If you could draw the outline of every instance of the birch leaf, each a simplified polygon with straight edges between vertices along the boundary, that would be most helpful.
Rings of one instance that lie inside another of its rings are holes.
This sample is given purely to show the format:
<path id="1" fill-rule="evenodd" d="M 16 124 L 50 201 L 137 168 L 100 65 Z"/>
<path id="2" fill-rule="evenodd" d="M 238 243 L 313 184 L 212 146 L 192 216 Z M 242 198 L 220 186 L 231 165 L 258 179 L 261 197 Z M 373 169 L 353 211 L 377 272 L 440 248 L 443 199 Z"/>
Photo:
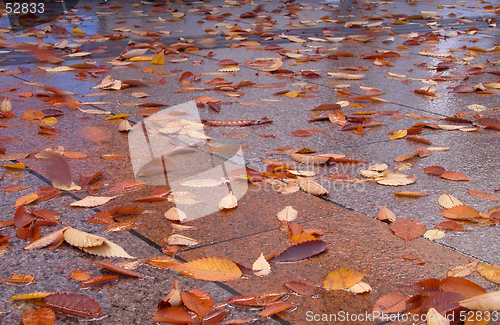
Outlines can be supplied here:
<path id="1" fill-rule="evenodd" d="M 173 221 L 179 221 L 181 222 L 187 218 L 187 216 L 184 212 L 179 209 L 175 207 L 173 207 L 166 211 L 164 215 L 166 219 Z"/>
<path id="2" fill-rule="evenodd" d="M 277 216 L 278 220 L 283 221 L 292 221 L 296 219 L 298 215 L 298 213 L 294 208 L 290 206 L 286 206 L 286 207 L 277 213 Z"/>
<path id="3" fill-rule="evenodd" d="M 64 232 L 64 240 L 69 244 L 81 248 L 94 247 L 99 246 L 103 244 L 105 240 L 105 238 L 94 235 L 74 228 L 68 227 Z"/>
<path id="4" fill-rule="evenodd" d="M 252 266 L 252 270 L 257 271 L 254 275 L 260 276 L 264 276 L 269 275 L 271 271 L 271 267 L 269 263 L 265 258 L 263 253 L 261 253 L 260 257 L 254 262 Z"/>
<path id="5" fill-rule="evenodd" d="M 120 246 L 106 239 L 105 239 L 103 244 L 99 246 L 80 248 L 90 254 L 107 257 L 120 257 L 133 259 L 137 258 L 130 255 Z"/>

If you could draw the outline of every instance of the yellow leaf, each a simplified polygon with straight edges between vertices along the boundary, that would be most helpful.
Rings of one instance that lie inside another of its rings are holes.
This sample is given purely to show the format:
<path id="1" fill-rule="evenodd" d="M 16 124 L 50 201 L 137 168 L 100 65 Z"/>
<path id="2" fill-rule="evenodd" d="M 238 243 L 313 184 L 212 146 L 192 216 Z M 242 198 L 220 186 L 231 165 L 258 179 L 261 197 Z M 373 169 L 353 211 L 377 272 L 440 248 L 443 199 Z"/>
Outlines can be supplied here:
<path id="1" fill-rule="evenodd" d="M 388 137 L 392 140 L 400 139 L 405 137 L 407 135 L 407 131 L 406 129 L 404 130 L 399 130 L 395 132 L 391 135 Z"/>
<path id="2" fill-rule="evenodd" d="M 142 62 L 151 61 L 153 57 L 151 56 L 137 56 L 130 58 L 129 61 L 136 62 Z"/>
<path id="3" fill-rule="evenodd" d="M 74 28 L 72 31 L 73 34 L 80 34 L 85 35 L 86 33 L 86 32 L 78 28 Z"/>
<path id="4" fill-rule="evenodd" d="M 41 299 L 46 297 L 52 294 L 54 294 L 50 292 L 32 292 L 34 293 L 29 293 L 25 294 L 12 296 L 11 300 L 24 300 Z"/>
<path id="5" fill-rule="evenodd" d="M 23 274 L 13 274 L 8 278 L 4 279 L 0 279 L 0 281 L 10 283 L 22 283 L 24 284 L 29 283 L 35 280 L 35 277 L 31 275 Z"/>
<path id="6" fill-rule="evenodd" d="M 119 114 L 118 114 L 111 116 L 107 117 L 106 120 L 123 119 L 128 118 L 129 116 L 129 114 L 121 113 Z"/>
<path id="7" fill-rule="evenodd" d="M 426 231 L 423 236 L 423 237 L 428 239 L 431 241 L 445 237 L 445 232 L 441 231 L 443 230 L 436 229 L 432 229 L 427 231 Z"/>
<path id="8" fill-rule="evenodd" d="M 43 119 L 42 119 L 41 123 L 45 126 L 47 127 L 51 127 L 55 126 L 58 122 L 57 118 L 55 117 L 47 117 Z"/>
<path id="9" fill-rule="evenodd" d="M 463 203 L 459 200 L 453 196 L 449 194 L 445 193 L 446 194 L 442 194 L 438 199 L 438 202 L 443 208 L 448 209 L 452 208 L 456 206 L 463 205 Z"/>
<path id="10" fill-rule="evenodd" d="M 372 287 L 367 283 L 361 281 L 354 285 L 348 288 L 348 290 L 355 294 L 360 294 L 367 293 L 372 291 Z"/>
<path id="11" fill-rule="evenodd" d="M 354 80 L 358 80 L 363 78 L 366 76 L 363 74 L 355 74 L 339 72 L 327 72 L 328 75 L 340 79 Z"/>
<path id="12" fill-rule="evenodd" d="M 24 169 L 25 167 L 25 163 L 17 163 L 13 164 L 9 164 L 1 165 L 0 167 L 16 169 Z"/>
<path id="13" fill-rule="evenodd" d="M 297 97 L 299 93 L 300 92 L 294 91 L 290 91 L 292 92 L 288 92 L 283 95 L 287 97 L 289 98 L 293 98 L 292 99 Z"/>
<path id="14" fill-rule="evenodd" d="M 159 52 L 152 58 L 151 63 L 152 64 L 163 65 L 165 61 L 165 54 L 163 50 L 162 50 Z"/>
<path id="15" fill-rule="evenodd" d="M 328 274 L 324 281 L 324 288 L 330 290 L 336 290 L 347 289 L 351 287 L 361 281 L 364 276 L 368 271 L 364 272 L 359 272 L 355 270 L 344 268 L 338 268 Z"/>
<path id="16" fill-rule="evenodd" d="M 188 277 L 208 281 L 226 281 L 239 279 L 241 277 L 242 273 L 239 267 L 233 262 L 227 259 L 218 257 L 205 257 L 190 262 L 171 267 L 178 272 Z"/>
<path id="17" fill-rule="evenodd" d="M 500 284 L 500 267 L 498 266 L 486 264 L 479 264 L 476 269 L 478 273 L 489 281 L 494 282 L 492 283 Z"/>

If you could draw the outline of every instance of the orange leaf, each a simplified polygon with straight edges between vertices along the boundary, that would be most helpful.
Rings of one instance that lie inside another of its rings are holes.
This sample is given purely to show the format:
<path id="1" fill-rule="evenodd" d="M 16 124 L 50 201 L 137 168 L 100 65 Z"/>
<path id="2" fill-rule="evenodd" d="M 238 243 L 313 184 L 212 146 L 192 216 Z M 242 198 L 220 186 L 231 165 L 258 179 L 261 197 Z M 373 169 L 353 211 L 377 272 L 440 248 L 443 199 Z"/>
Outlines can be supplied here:
<path id="1" fill-rule="evenodd" d="M 435 227 L 438 229 L 444 230 L 461 231 L 466 231 L 466 229 L 460 224 L 452 220 L 448 220 L 440 223 Z"/>
<path id="2" fill-rule="evenodd" d="M 23 325 L 50 325 L 54 324 L 56 319 L 56 315 L 54 311 L 50 308 L 42 307 L 43 308 L 32 310 L 28 310 L 24 312 L 21 319 Z"/>
<path id="3" fill-rule="evenodd" d="M 83 159 L 88 158 L 88 155 L 84 153 L 78 152 L 73 152 L 65 151 L 63 154 L 64 157 L 71 159 Z"/>
<path id="4" fill-rule="evenodd" d="M 331 123 L 344 127 L 347 122 L 346 116 L 341 112 L 338 110 L 336 110 L 328 115 L 328 118 Z"/>
<path id="5" fill-rule="evenodd" d="M 394 222 L 397 218 L 393 211 L 392 211 L 383 205 L 382 208 L 378 211 L 377 215 L 377 219 L 381 221 L 390 223 Z"/>
<path id="6" fill-rule="evenodd" d="M 0 281 L 10 283 L 22 283 L 24 284 L 29 283 L 35 280 L 35 277 L 31 275 L 23 274 L 12 274 L 9 278 L 5 279 L 0 279 Z"/>
<path id="7" fill-rule="evenodd" d="M 258 314 L 262 317 L 268 317 L 296 306 L 292 303 L 284 302 L 277 302 L 267 306 L 264 310 L 263 310 Z"/>
<path id="8" fill-rule="evenodd" d="M 38 194 L 34 193 L 30 193 L 32 194 L 25 195 L 16 199 L 15 204 L 13 207 L 19 207 L 33 202 L 39 198 Z"/>
<path id="9" fill-rule="evenodd" d="M 312 110 L 312 111 L 325 110 L 337 110 L 341 108 L 341 106 L 340 104 L 332 103 L 325 103 L 318 106 L 313 109 Z"/>
<path id="10" fill-rule="evenodd" d="M 78 281 L 86 281 L 86 280 L 90 279 L 90 276 L 87 272 L 83 271 L 73 270 L 71 273 L 71 278 Z"/>
<path id="11" fill-rule="evenodd" d="M 368 271 L 362 272 L 350 269 L 344 268 L 338 268 L 328 274 L 324 281 L 323 287 L 328 290 L 337 290 L 346 289 L 350 287 L 361 281 L 364 276 Z"/>
<path id="12" fill-rule="evenodd" d="M 112 194 L 125 192 L 135 190 L 144 186 L 146 185 L 141 183 L 140 183 L 135 179 L 129 179 L 116 183 L 113 187 L 103 193 L 106 194 Z"/>
<path id="13" fill-rule="evenodd" d="M 289 289 L 301 295 L 309 296 L 313 296 L 316 292 L 316 291 L 315 287 L 301 282 L 292 281 L 290 282 L 285 283 L 285 286 Z"/>
<path id="14" fill-rule="evenodd" d="M 417 197 L 427 196 L 431 194 L 420 192 L 408 191 L 404 191 L 402 192 L 395 192 L 394 194 L 398 196 L 402 196 Z"/>
<path id="15" fill-rule="evenodd" d="M 473 219 L 479 217 L 479 212 L 473 208 L 469 206 L 465 205 L 459 205 L 446 210 L 444 209 L 440 209 L 444 217 L 449 219 L 462 220 Z"/>
<path id="16" fill-rule="evenodd" d="M 413 239 L 421 236 L 425 233 L 426 229 L 424 225 L 421 222 L 407 218 L 408 219 L 399 219 L 392 223 L 389 228 L 395 235 L 405 240 L 407 243 Z"/>
<path id="17" fill-rule="evenodd" d="M 192 322 L 191 316 L 188 312 L 183 309 L 176 307 L 167 307 L 155 312 L 150 312 L 154 317 L 154 321 L 158 322 L 174 324 L 191 324 Z"/>
<path id="18" fill-rule="evenodd" d="M 41 111 L 34 109 L 29 109 L 22 114 L 20 118 L 26 120 L 39 120 L 45 117 L 45 116 Z"/>
<path id="19" fill-rule="evenodd" d="M 446 171 L 440 175 L 440 177 L 448 180 L 457 181 L 470 181 L 471 179 L 464 175 L 458 172 L 452 171 Z"/>
<path id="20" fill-rule="evenodd" d="M 173 258 L 166 256 L 157 256 L 159 257 L 154 257 L 146 261 L 147 264 L 160 268 L 173 268 L 173 267 L 181 264 L 179 261 Z"/>
<path id="21" fill-rule="evenodd" d="M 85 318 L 96 318 L 102 316 L 101 308 L 97 302 L 91 298 L 83 295 L 75 294 L 56 293 L 48 296 L 35 304 L 45 306 L 60 312 L 74 316 Z"/>
<path id="22" fill-rule="evenodd" d="M 197 279 L 208 281 L 226 281 L 238 279 L 241 277 L 242 273 L 239 267 L 233 262 L 227 259 L 218 257 L 205 257 L 190 262 L 174 266 L 171 268 L 186 276 Z"/>
<path id="23" fill-rule="evenodd" d="M 149 278 L 145 276 L 138 273 L 114 264 L 105 262 L 89 262 L 95 264 L 104 268 L 110 271 L 129 276 L 141 278 Z"/>
<path id="24" fill-rule="evenodd" d="M 496 195 L 485 192 L 480 190 L 472 189 L 467 189 L 468 193 L 469 194 L 471 195 L 485 200 L 500 201 L 500 197 L 496 196 Z"/>
<path id="25" fill-rule="evenodd" d="M 382 312 L 386 314 L 391 314 L 401 312 L 405 310 L 405 307 L 407 298 L 404 296 L 396 292 L 391 292 L 379 298 L 375 303 L 373 308 L 373 312 L 381 313 Z"/>
<path id="26" fill-rule="evenodd" d="M 197 289 L 186 292 L 181 292 L 180 294 L 183 302 L 186 307 L 190 310 L 194 312 L 201 318 L 209 311 L 213 308 L 213 301 L 209 294 L 201 290 L 195 290 Z"/>
<path id="27" fill-rule="evenodd" d="M 393 140 L 404 138 L 407 134 L 407 130 L 398 130 L 389 136 L 390 139 Z"/>
<path id="28" fill-rule="evenodd" d="M 108 282 L 113 281 L 118 279 L 119 277 L 115 275 L 99 275 L 101 276 L 92 277 L 82 282 L 79 288 L 79 289 L 91 286 Z"/>
<path id="29" fill-rule="evenodd" d="M 27 189 L 29 189 L 30 188 L 22 185 L 14 184 L 10 184 L 12 185 L 5 186 L 3 189 L 3 191 L 8 192 L 14 192 L 21 191 Z"/>

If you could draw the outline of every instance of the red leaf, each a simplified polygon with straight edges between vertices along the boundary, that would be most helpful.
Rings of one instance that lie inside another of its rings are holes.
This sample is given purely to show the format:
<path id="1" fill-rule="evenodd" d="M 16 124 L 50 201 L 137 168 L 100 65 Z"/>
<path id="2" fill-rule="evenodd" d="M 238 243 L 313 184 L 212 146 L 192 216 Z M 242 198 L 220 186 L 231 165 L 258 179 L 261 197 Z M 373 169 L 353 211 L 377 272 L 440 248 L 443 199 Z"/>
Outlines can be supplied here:
<path id="1" fill-rule="evenodd" d="M 290 262 L 297 261 L 309 258 L 315 255 L 319 254 L 324 251 L 328 248 L 328 244 L 320 240 L 313 240 L 300 243 L 292 246 L 288 248 L 283 252 L 268 262 L 274 263 L 281 262 Z"/>
<path id="2" fill-rule="evenodd" d="M 459 310 L 467 310 L 456 303 L 466 298 L 462 295 L 457 293 L 451 292 L 439 292 L 429 297 L 429 298 L 424 301 L 420 309 L 420 314 L 426 314 L 431 307 L 435 309 L 442 315 L 446 317 L 449 314 L 454 314 L 458 316 L 460 314 Z"/>
<path id="3" fill-rule="evenodd" d="M 80 287 L 78 288 L 83 288 L 91 286 L 108 282 L 118 280 L 119 278 L 118 276 L 114 275 L 102 275 L 100 276 L 92 277 L 86 280 L 82 281 Z"/>
<path id="4" fill-rule="evenodd" d="M 476 126 L 483 128 L 488 128 L 496 130 L 500 130 L 500 120 L 493 118 L 479 118 L 481 119 L 477 119 L 472 123 Z"/>
<path id="5" fill-rule="evenodd" d="M 470 181 L 471 179 L 464 175 L 458 172 L 452 171 L 446 171 L 440 175 L 440 177 L 448 180 L 457 181 Z"/>
<path id="6" fill-rule="evenodd" d="M 291 134 L 295 136 L 302 137 L 307 137 L 311 135 L 311 133 L 305 130 L 295 130 L 297 131 L 292 131 Z"/>
<path id="7" fill-rule="evenodd" d="M 44 298 L 35 304 L 42 306 L 48 307 L 57 311 L 74 316 L 85 318 L 95 318 L 99 317 L 103 315 L 101 308 L 97 302 L 91 298 L 83 295 L 75 294 L 56 293 L 48 296 Z"/>
<path id="8" fill-rule="evenodd" d="M 411 289 L 417 292 L 426 296 L 430 296 L 440 291 L 441 284 L 442 286 L 441 280 L 434 278 L 430 278 L 425 280 L 417 282 L 408 287 Z"/>
<path id="9" fill-rule="evenodd" d="M 292 281 L 290 282 L 285 283 L 285 286 L 289 289 L 301 295 L 309 296 L 313 296 L 316 292 L 316 291 L 315 287 L 301 282 Z"/>
<path id="10" fill-rule="evenodd" d="M 430 167 L 426 167 L 422 170 L 427 174 L 440 176 L 446 171 L 443 167 L 439 166 L 428 166 Z"/>
<path id="11" fill-rule="evenodd" d="M 454 277 L 447 277 L 441 281 L 441 290 L 447 292 L 453 292 L 458 293 L 462 295 L 466 298 L 470 298 L 488 292 L 484 288 L 473 282 L 469 280 L 464 278 Z"/>
<path id="12" fill-rule="evenodd" d="M 46 150 L 45 154 L 47 158 L 46 157 L 45 163 L 46 169 L 52 176 L 52 180 L 51 178 L 53 184 L 62 185 L 68 187 L 70 187 L 72 183 L 72 175 L 69 163 L 63 156 Z"/>
<path id="13" fill-rule="evenodd" d="M 341 109 L 341 105 L 340 104 L 332 103 L 325 103 L 318 106 L 313 109 L 312 110 L 312 111 L 325 110 L 336 110 Z"/>
<path id="14" fill-rule="evenodd" d="M 15 227 L 20 228 L 22 228 L 33 222 L 36 218 L 23 206 L 25 205 L 22 205 L 17 208 L 13 219 Z"/>
<path id="15" fill-rule="evenodd" d="M 466 231 L 466 229 L 460 224 L 452 220 L 448 220 L 440 223 L 435 227 L 438 229 L 444 230 L 461 231 Z"/>

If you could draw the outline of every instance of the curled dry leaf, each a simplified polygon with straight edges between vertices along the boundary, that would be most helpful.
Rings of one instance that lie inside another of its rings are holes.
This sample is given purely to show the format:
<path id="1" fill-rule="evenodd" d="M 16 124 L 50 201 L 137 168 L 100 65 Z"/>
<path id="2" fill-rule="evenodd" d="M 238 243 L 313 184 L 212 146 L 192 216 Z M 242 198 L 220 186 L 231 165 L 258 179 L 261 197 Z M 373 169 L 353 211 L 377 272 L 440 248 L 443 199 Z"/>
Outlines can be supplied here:
<path id="1" fill-rule="evenodd" d="M 340 72 L 327 72 L 328 75 L 339 79 L 356 80 L 362 79 L 366 76 L 363 74 L 355 74 Z"/>
<path id="2" fill-rule="evenodd" d="M 165 212 L 164 217 L 169 220 L 174 221 L 180 221 L 180 222 L 184 221 L 187 217 L 187 215 L 182 211 L 176 207 L 173 207 L 171 208 Z"/>
<path id="3" fill-rule="evenodd" d="M 124 275 L 141 278 L 148 278 L 148 277 L 120 266 L 111 263 L 101 262 L 91 262 L 91 263 L 102 267 L 103 268 L 108 270 L 114 272 Z"/>
<path id="4" fill-rule="evenodd" d="M 103 244 L 99 246 L 89 247 L 82 247 L 81 249 L 90 254 L 106 257 L 120 257 L 134 259 L 136 258 L 130 255 L 120 246 L 106 239 L 105 239 Z"/>
<path id="5" fill-rule="evenodd" d="M 180 265 L 181 263 L 177 260 L 171 257 L 165 256 L 158 256 L 149 259 L 145 262 L 148 264 L 159 268 L 170 268 L 175 265 Z"/>
<path id="6" fill-rule="evenodd" d="M 50 308 L 57 311 L 74 316 L 85 318 L 91 318 L 91 319 L 99 317 L 103 315 L 101 308 L 97 302 L 91 298 L 83 295 L 75 294 L 56 293 L 48 296 L 36 303 L 39 305 Z"/>
<path id="7" fill-rule="evenodd" d="M 195 289 L 188 292 L 181 292 L 180 295 L 185 306 L 190 310 L 194 312 L 201 318 L 209 311 L 213 308 L 213 301 L 209 294 L 201 290 Z"/>
<path id="8" fill-rule="evenodd" d="M 35 277 L 31 275 L 25 274 L 12 274 L 9 278 L 1 279 L 0 280 L 1 282 L 12 283 L 22 283 L 24 284 L 29 283 L 35 280 Z"/>
<path id="9" fill-rule="evenodd" d="M 237 207 L 237 200 L 236 195 L 235 197 L 231 191 L 227 196 L 223 197 L 219 202 L 218 205 L 219 210 L 227 209 L 231 209 Z"/>
<path id="10" fill-rule="evenodd" d="M 301 163 L 318 165 L 326 163 L 330 158 L 327 156 L 313 155 L 294 153 L 290 153 L 290 157 L 294 160 Z"/>
<path id="11" fill-rule="evenodd" d="M 208 281 L 226 281 L 239 279 L 241 277 L 242 273 L 239 267 L 233 262 L 227 259 L 218 257 L 205 257 L 190 262 L 174 266 L 171 268 L 188 277 Z"/>
<path id="12" fill-rule="evenodd" d="M 348 290 L 355 294 L 359 294 L 368 293 L 372 291 L 372 287 L 369 284 L 362 281 L 361 281 L 348 288 Z"/>
<path id="13" fill-rule="evenodd" d="M 88 287 L 109 282 L 114 281 L 119 279 L 119 277 L 115 275 L 100 275 L 98 276 L 92 277 L 86 280 L 81 282 L 79 289 Z"/>
<path id="14" fill-rule="evenodd" d="M 26 250 L 37 249 L 46 247 L 60 242 L 64 239 L 63 234 L 68 227 L 67 227 L 60 229 L 53 232 L 44 236 L 28 245 L 23 248 Z"/>
<path id="15" fill-rule="evenodd" d="M 162 299 L 158 304 L 158 309 L 162 309 L 166 307 L 181 307 L 182 303 L 181 295 L 180 294 L 181 292 L 179 288 L 179 280 L 175 280 L 172 288 L 165 298 Z"/>
<path id="16" fill-rule="evenodd" d="M 490 311 L 492 312 L 500 310 L 500 291 L 494 291 L 472 297 L 458 302 L 460 306 L 473 310 L 484 311 Z"/>
<path id="17" fill-rule="evenodd" d="M 278 220 L 283 221 L 288 221 L 288 222 L 292 221 L 296 219 L 298 215 L 298 213 L 294 208 L 290 206 L 287 206 L 281 210 L 277 213 L 277 216 Z"/>
<path id="18" fill-rule="evenodd" d="M 266 259 L 263 253 L 262 252 L 258 259 L 254 262 L 252 266 L 252 270 L 256 271 L 255 275 L 260 276 L 265 276 L 269 275 L 271 271 L 271 267 L 269 263 Z"/>
<path id="19" fill-rule="evenodd" d="M 79 230 L 71 227 L 67 227 L 64 231 L 64 237 L 65 241 L 69 244 L 80 248 L 87 247 L 92 247 L 99 246 L 103 244 L 106 238 L 101 237 L 85 232 Z"/>
<path id="20" fill-rule="evenodd" d="M 407 177 L 400 177 L 400 175 L 395 175 L 395 178 L 394 176 L 386 177 L 388 178 L 378 179 L 376 182 L 381 185 L 392 186 L 401 186 L 408 185 L 414 183 L 416 179 L 415 176 Z"/>
<path id="21" fill-rule="evenodd" d="M 351 287 L 361 281 L 364 276 L 368 271 L 362 272 L 346 268 L 338 268 L 328 274 L 324 281 L 323 287 L 328 290 L 336 290 L 347 289 Z"/>
<path id="22" fill-rule="evenodd" d="M 398 219 L 391 224 L 389 228 L 396 236 L 402 238 L 407 243 L 413 239 L 417 238 L 421 236 L 426 232 L 426 228 L 421 222 L 407 218 L 405 219 Z"/>
<path id="23" fill-rule="evenodd" d="M 311 180 L 302 178 L 299 178 L 297 181 L 298 185 L 304 192 L 315 195 L 327 195 L 329 194 L 328 190 L 319 184 Z"/>
<path id="24" fill-rule="evenodd" d="M 168 245 L 172 245 L 191 246 L 195 246 L 199 244 L 199 242 L 191 238 L 182 235 L 176 234 L 169 236 L 167 240 Z"/>
<path id="25" fill-rule="evenodd" d="M 453 196 L 449 194 L 445 193 L 446 194 L 442 194 L 438 199 L 438 202 L 443 208 L 448 209 L 452 208 L 459 205 L 463 205 L 463 203 L 459 200 Z"/>
<path id="26" fill-rule="evenodd" d="M 479 264 L 476 269 L 478 273 L 489 281 L 490 281 L 496 284 L 500 284 L 500 267 L 498 266 L 487 264 Z"/>
<path id="27" fill-rule="evenodd" d="M 377 219 L 384 222 L 390 223 L 394 222 L 397 218 L 393 211 L 384 206 L 378 211 L 377 215 Z"/>
<path id="28" fill-rule="evenodd" d="M 0 112 L 4 113 L 8 112 L 12 110 L 12 105 L 8 98 L 6 96 L 0 105 Z"/>

